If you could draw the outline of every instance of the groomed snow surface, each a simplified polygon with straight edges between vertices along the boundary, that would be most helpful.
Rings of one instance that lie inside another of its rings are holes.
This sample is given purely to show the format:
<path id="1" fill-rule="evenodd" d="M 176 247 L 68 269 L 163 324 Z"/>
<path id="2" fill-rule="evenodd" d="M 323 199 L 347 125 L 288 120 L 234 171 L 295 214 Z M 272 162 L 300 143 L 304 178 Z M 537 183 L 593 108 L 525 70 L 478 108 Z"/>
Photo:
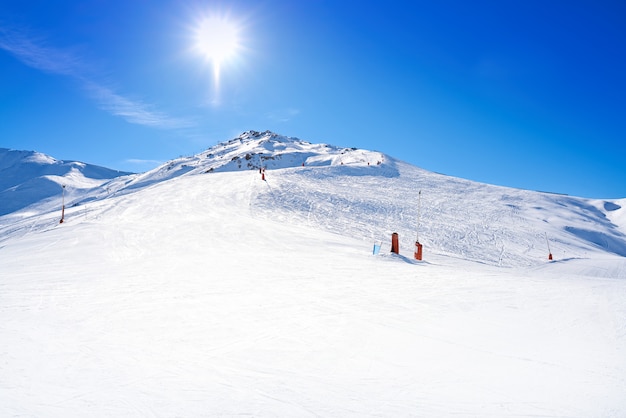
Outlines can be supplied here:
<path id="1" fill-rule="evenodd" d="M 388 159 L 380 166 L 348 159 L 327 165 L 270 169 L 264 182 L 257 170 L 188 173 L 121 193 L 110 192 L 66 209 L 64 224 L 59 224 L 59 210 L 0 217 L 0 417 L 39 417 L 98 416 L 215 417 L 621 417 L 626 416 L 626 269 L 623 201 L 603 202 L 481 185 L 431 173 Z M 424 261 L 413 260 L 419 189 L 421 194 L 420 240 L 424 245 Z M 401 255 L 389 254 L 390 233 L 401 234 Z M 546 233 L 556 260 L 547 261 Z M 372 255 L 373 243 L 383 241 L 380 255 Z"/>

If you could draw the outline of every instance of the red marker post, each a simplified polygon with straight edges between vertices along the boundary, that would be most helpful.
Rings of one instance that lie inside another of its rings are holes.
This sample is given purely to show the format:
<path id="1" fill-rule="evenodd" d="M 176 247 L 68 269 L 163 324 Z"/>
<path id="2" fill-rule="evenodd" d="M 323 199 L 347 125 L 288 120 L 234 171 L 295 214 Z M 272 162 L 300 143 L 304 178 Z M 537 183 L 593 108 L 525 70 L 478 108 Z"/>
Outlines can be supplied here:
<path id="1" fill-rule="evenodd" d="M 399 244 L 398 233 L 393 232 L 392 237 L 391 252 L 394 253 L 399 254 Z"/>

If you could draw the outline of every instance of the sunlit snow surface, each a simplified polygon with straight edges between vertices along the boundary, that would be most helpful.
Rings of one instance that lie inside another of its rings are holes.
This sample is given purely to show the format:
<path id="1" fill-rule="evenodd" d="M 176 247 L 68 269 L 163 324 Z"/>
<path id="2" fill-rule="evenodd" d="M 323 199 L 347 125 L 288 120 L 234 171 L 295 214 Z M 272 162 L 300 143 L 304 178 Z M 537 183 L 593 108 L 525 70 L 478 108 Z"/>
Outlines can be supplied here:
<path id="1" fill-rule="evenodd" d="M 236 148 L 261 162 L 259 146 L 275 157 L 277 149 L 245 141 L 222 148 L 224 164 L 216 163 L 217 153 L 174 161 L 150 173 L 116 179 L 89 192 L 71 194 L 64 224 L 59 224 L 60 210 L 48 201 L 0 218 L 0 416 L 217 416 L 294 417 L 515 416 L 620 417 L 626 414 L 626 243 L 624 236 L 624 200 L 609 202 L 496 187 L 430 173 L 370 151 L 314 148 L 300 143 L 275 144 L 297 151 L 274 160 L 263 182 L 256 167 L 225 169 L 224 163 L 237 165 Z M 424 261 L 413 260 L 420 189 L 421 197 L 420 242 L 424 243 Z M 401 255 L 389 254 L 390 233 L 399 232 Z M 381 255 L 372 255 L 373 243 L 383 241 Z M 547 234 L 555 261 L 547 262 Z"/>

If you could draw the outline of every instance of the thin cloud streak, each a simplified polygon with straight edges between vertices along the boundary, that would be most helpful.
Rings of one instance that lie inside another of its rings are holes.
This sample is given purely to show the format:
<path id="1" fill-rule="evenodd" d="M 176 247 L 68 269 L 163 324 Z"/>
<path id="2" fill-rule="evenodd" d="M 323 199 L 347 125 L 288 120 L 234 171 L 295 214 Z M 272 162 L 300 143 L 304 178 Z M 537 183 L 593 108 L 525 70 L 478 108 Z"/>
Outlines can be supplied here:
<path id="1" fill-rule="evenodd" d="M 91 72 L 85 62 L 77 57 L 74 53 L 45 45 L 45 41 L 31 36 L 27 36 L 22 32 L 0 27 L 0 48 L 10 53 L 27 66 L 48 73 L 66 76 L 78 81 L 81 85 L 97 103 L 99 108 L 130 123 L 161 129 L 174 129 L 189 128 L 195 126 L 194 122 L 189 120 L 170 117 L 162 112 L 152 109 L 150 105 L 124 97 L 100 83 L 91 79 L 88 74 Z"/>
<path id="2" fill-rule="evenodd" d="M 193 127 L 194 123 L 188 120 L 170 117 L 157 110 L 150 109 L 150 105 L 129 99 L 114 92 L 109 88 L 86 81 L 84 86 L 98 103 L 100 108 L 131 123 L 158 128 L 167 129 L 179 129 Z"/>
<path id="3" fill-rule="evenodd" d="M 74 54 L 50 47 L 43 46 L 45 41 L 42 39 L 32 39 L 24 35 L 20 32 L 6 28 L 0 27 L 0 48 L 12 54 L 23 63 L 28 66 L 44 72 L 55 74 L 63 75 L 75 78 L 80 78 L 80 73 L 86 71 L 84 65 Z"/>

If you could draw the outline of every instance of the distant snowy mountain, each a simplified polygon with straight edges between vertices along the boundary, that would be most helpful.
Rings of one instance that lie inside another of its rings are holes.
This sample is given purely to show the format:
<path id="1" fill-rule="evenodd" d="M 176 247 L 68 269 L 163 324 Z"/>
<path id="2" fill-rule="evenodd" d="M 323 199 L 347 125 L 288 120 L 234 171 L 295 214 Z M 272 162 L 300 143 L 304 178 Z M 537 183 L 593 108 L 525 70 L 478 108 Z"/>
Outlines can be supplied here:
<path id="1" fill-rule="evenodd" d="M 115 177 L 130 174 L 102 167 L 75 161 L 60 161 L 41 153 L 30 151 L 20 151 L 0 148 L 0 216 L 25 208 L 53 196 L 60 196 L 63 184 L 74 190 L 90 190 Z"/>

